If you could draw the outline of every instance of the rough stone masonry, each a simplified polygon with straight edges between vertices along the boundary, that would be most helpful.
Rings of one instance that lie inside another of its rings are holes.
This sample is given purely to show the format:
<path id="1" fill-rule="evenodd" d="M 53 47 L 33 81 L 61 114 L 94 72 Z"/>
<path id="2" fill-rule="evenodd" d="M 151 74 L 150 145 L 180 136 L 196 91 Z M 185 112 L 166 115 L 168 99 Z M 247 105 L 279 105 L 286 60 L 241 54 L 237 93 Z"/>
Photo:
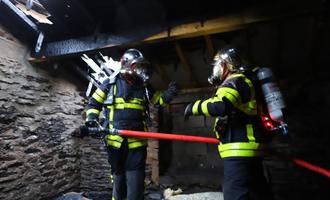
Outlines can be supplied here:
<path id="1" fill-rule="evenodd" d="M 81 122 L 81 112 L 83 108 L 83 99 L 76 91 L 75 86 L 66 81 L 51 77 L 39 69 L 34 68 L 27 63 L 24 58 L 26 54 L 26 48 L 20 44 L 0 27 L 0 131 L 0 199 L 6 199 L 10 200 L 21 199 L 48 199 L 62 192 L 70 190 L 79 186 L 80 177 L 79 164 L 80 166 L 79 153 L 79 145 L 76 139 L 72 139 L 71 133 Z"/>

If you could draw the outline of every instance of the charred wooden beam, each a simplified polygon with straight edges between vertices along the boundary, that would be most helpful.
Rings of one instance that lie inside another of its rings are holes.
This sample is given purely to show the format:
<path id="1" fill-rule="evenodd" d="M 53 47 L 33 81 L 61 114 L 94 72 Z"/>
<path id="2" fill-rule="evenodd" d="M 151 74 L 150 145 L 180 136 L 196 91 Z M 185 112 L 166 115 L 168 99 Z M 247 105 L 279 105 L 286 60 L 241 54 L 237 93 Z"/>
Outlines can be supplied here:
<path id="1" fill-rule="evenodd" d="M 8 7 L 7 8 L 11 10 L 15 13 L 27 24 L 31 27 L 34 31 L 39 32 L 37 25 L 26 16 L 24 12 L 23 12 L 12 3 L 10 2 L 12 1 L 6 0 L 1 0 L 0 3 L 0 4 L 4 4 Z"/>
<path id="2" fill-rule="evenodd" d="M 8 0 L 0 0 L 0 23 L 19 40 L 29 45 L 32 49 L 35 44 L 37 40 L 38 32 L 38 28 L 36 24 L 31 20 L 21 11 L 13 4 Z M 19 29 L 16 27 L 20 27 Z"/>
<path id="3" fill-rule="evenodd" d="M 143 35 L 127 36 L 123 35 L 117 36 L 109 34 L 95 35 L 91 35 L 87 37 L 78 38 L 48 43 L 44 45 L 45 47 L 40 54 L 32 53 L 31 57 L 38 58 L 45 58 L 78 54 L 90 51 L 96 51 L 105 48 L 126 44 L 135 44 L 168 40 L 173 40 L 183 38 L 195 37 L 199 36 L 238 30 L 243 29 L 251 25 L 264 22 L 268 22 L 274 20 L 288 19 L 319 14 L 320 10 L 317 3 L 309 2 L 296 5 L 292 5 L 288 3 L 284 6 L 279 2 L 272 5 L 264 6 L 258 6 L 235 15 L 224 16 L 208 20 L 202 22 L 197 22 L 179 25 L 160 33 L 153 33 L 144 31 Z M 146 35 L 151 35 L 150 37 L 146 37 Z"/>
<path id="4" fill-rule="evenodd" d="M 144 42 L 155 42 L 161 40 L 188 38 L 219 33 L 234 31 L 238 30 L 243 29 L 253 24 L 268 22 L 268 21 L 285 19 L 285 20 L 294 18 L 312 15 L 317 15 L 322 11 L 319 7 L 318 2 L 302 2 L 299 4 L 292 2 L 287 2 L 284 6 L 281 2 L 269 4 L 256 6 L 241 12 L 235 15 L 228 15 L 204 21 L 202 23 L 198 21 L 196 22 L 178 25 L 170 29 L 149 37 L 144 40 Z"/>

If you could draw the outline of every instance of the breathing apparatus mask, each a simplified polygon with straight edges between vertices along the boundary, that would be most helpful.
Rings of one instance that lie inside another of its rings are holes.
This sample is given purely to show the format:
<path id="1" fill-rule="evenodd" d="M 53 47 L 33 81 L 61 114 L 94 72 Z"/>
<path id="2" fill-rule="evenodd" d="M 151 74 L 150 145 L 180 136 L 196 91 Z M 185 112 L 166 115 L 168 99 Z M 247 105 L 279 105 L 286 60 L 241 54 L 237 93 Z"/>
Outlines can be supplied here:
<path id="1" fill-rule="evenodd" d="M 121 64 L 122 66 L 121 73 L 130 75 L 131 77 L 136 78 L 137 78 L 144 83 L 146 83 L 150 78 L 150 64 L 143 56 L 141 52 L 135 49 L 128 49 L 123 55 L 121 59 Z"/>
<path id="2" fill-rule="evenodd" d="M 232 48 L 225 48 L 217 52 L 213 59 L 213 69 L 212 73 L 208 79 L 208 82 L 213 85 L 219 85 L 224 81 L 230 71 L 231 73 L 240 72 L 244 72 L 247 68 L 248 67 L 244 64 L 245 62 L 241 57 L 237 49 L 230 47 Z"/>

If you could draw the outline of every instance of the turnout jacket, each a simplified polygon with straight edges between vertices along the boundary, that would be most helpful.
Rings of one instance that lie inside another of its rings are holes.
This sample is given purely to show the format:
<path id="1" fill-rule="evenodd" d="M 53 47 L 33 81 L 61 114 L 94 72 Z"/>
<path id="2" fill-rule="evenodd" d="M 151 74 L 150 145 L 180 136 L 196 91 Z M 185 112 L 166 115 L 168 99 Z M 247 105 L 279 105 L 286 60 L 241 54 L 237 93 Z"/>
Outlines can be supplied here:
<path id="1" fill-rule="evenodd" d="M 252 73 L 249 77 L 246 75 L 241 73 L 237 73 L 231 75 L 218 87 L 214 97 L 204 100 L 195 101 L 192 107 L 192 115 L 203 115 L 216 117 L 214 127 L 214 131 L 219 141 L 218 149 L 221 157 L 223 158 L 230 157 L 252 157 L 262 155 L 265 144 L 269 142 L 270 139 L 262 124 L 260 116 L 260 110 L 262 106 L 260 86 L 257 83 Z"/>
<path id="2" fill-rule="evenodd" d="M 146 113 L 148 108 L 148 103 L 157 104 L 162 106 L 170 102 L 170 98 L 159 91 L 154 91 L 149 85 L 148 87 L 149 101 L 146 94 L 146 90 L 142 83 L 134 84 L 129 84 L 120 74 L 116 79 L 115 83 L 110 83 L 109 79 L 106 79 L 101 85 L 93 94 L 88 103 L 86 113 L 87 116 L 86 121 L 91 120 L 98 120 L 100 112 L 104 107 L 105 123 L 108 128 L 128 130 L 147 131 L 146 119 L 147 119 Z M 106 140 L 107 144 L 116 148 L 120 148 L 124 138 L 117 135 L 107 135 Z M 129 149 L 145 146 L 147 143 L 147 139 L 127 137 Z"/>

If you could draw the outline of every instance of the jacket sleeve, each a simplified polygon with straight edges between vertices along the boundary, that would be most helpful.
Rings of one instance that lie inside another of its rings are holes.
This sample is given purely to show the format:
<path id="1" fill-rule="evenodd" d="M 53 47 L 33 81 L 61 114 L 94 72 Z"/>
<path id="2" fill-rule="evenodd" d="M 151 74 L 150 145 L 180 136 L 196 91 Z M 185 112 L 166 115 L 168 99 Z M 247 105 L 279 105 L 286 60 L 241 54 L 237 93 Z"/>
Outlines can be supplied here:
<path id="1" fill-rule="evenodd" d="M 232 108 L 236 106 L 239 102 L 240 101 L 240 97 L 238 91 L 232 87 L 227 86 L 223 86 L 223 87 L 218 88 L 214 97 L 204 100 L 199 100 L 195 102 L 194 103 L 192 107 L 192 113 L 193 115 L 197 115 L 214 116 L 214 117 L 219 116 L 223 117 L 227 115 L 231 112 Z"/>
<path id="2" fill-rule="evenodd" d="M 98 120 L 98 118 L 104 102 L 106 98 L 109 91 L 109 79 L 107 79 L 101 84 L 100 88 L 97 88 L 93 94 L 92 97 L 90 97 L 88 104 L 86 108 L 86 121 Z"/>
<path id="3" fill-rule="evenodd" d="M 170 104 L 171 98 L 167 98 L 165 94 L 163 93 L 165 92 L 160 91 L 156 91 L 149 85 L 148 87 L 150 102 L 154 105 L 166 106 L 169 102 Z"/>

